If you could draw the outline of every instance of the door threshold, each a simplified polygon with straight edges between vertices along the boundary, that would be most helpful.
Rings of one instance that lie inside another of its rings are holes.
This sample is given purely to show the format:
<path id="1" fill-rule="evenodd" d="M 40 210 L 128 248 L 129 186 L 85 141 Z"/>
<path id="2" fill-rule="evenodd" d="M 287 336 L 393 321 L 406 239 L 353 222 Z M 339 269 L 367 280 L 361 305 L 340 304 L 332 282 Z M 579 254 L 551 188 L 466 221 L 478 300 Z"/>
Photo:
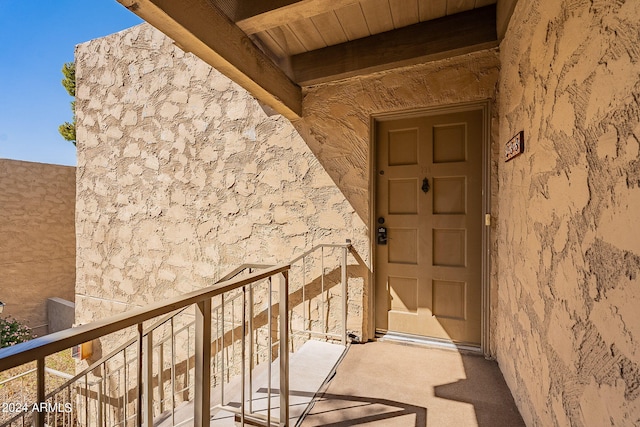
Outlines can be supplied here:
<path id="1" fill-rule="evenodd" d="M 376 333 L 376 339 L 380 341 L 387 341 L 408 344 L 414 344 L 433 348 L 454 350 L 461 352 L 483 355 L 483 352 L 480 346 L 466 343 L 458 343 L 448 340 L 422 336 L 390 331 L 378 330 L 377 328 Z"/>

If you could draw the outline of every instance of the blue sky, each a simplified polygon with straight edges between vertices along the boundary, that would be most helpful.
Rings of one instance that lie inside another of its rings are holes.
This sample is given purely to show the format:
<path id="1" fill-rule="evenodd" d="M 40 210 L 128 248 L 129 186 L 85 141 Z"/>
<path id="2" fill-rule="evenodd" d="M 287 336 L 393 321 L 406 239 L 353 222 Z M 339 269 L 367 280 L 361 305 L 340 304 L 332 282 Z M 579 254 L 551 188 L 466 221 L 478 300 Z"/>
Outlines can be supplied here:
<path id="1" fill-rule="evenodd" d="M 0 158 L 75 166 L 76 162 L 75 146 L 58 135 L 58 126 L 72 118 L 70 103 L 72 99 L 61 85 L 63 64 L 74 60 L 74 49 L 77 44 L 122 30 L 140 23 L 140 19 L 114 0 L 48 0 L 32 2 L 21 0 L 0 0 Z"/>

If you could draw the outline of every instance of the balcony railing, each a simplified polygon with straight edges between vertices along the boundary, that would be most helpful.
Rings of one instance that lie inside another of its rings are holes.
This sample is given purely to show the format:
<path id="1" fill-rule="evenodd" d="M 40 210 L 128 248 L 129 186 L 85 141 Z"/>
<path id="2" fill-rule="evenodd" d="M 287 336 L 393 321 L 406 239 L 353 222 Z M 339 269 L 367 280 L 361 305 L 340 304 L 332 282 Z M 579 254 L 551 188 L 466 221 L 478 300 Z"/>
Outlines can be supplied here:
<path id="1" fill-rule="evenodd" d="M 3 422 L 0 417 L 0 426 L 66 426 L 85 425 L 108 426 L 151 425 L 155 424 L 208 426 L 214 412 L 223 410 L 233 414 L 242 425 L 289 425 L 289 352 L 311 337 L 337 341 L 345 346 L 347 338 L 347 256 L 351 245 L 347 244 L 319 245 L 287 264 L 277 266 L 245 265 L 226 276 L 216 285 L 85 325 L 45 336 L 0 351 L 0 372 L 36 360 L 36 401 L 22 404 L 22 410 Z M 123 335 L 132 332 L 134 336 L 60 386 L 47 390 L 45 358 L 57 352 L 116 333 Z M 266 371 L 266 408 L 263 395 L 258 409 L 253 391 L 254 371 L 259 366 Z M 280 372 L 277 389 L 271 383 L 272 364 Z"/>

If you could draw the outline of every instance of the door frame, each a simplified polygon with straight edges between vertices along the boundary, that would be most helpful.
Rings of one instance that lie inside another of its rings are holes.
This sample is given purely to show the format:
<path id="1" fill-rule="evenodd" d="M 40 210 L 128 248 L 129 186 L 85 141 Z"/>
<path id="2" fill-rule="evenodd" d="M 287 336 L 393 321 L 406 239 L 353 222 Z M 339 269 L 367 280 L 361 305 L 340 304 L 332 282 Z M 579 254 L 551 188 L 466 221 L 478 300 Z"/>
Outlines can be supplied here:
<path id="1" fill-rule="evenodd" d="M 460 103 L 441 106 L 372 114 L 370 120 L 369 169 L 369 236 L 371 260 L 370 278 L 369 319 L 369 329 L 374 336 L 376 332 L 375 317 L 375 296 L 376 289 L 375 282 L 376 260 L 376 211 L 377 146 L 376 123 L 381 121 L 401 119 L 470 111 L 481 110 L 483 114 L 484 131 L 482 147 L 482 210 L 484 219 L 482 229 L 481 258 L 481 342 L 480 349 L 486 357 L 493 357 L 491 346 L 491 296 L 490 279 L 491 257 L 490 247 L 491 229 L 491 100 L 486 100 Z"/>

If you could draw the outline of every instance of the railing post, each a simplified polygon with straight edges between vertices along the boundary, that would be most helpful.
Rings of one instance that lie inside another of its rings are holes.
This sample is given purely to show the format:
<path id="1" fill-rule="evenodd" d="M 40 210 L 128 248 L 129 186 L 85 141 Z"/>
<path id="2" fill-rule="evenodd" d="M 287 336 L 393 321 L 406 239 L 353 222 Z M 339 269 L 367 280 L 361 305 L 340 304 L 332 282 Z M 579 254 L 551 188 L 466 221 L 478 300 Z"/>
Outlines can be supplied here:
<path id="1" fill-rule="evenodd" d="M 241 409 L 240 418 L 241 426 L 245 426 L 246 408 L 246 338 L 246 286 L 242 286 L 242 304 L 241 315 L 242 319 L 241 330 L 241 397 Z"/>
<path id="2" fill-rule="evenodd" d="M 103 425 L 103 420 L 102 401 L 103 403 L 102 386 L 103 382 L 98 380 L 97 385 L 97 415 L 96 426 L 100 426 Z"/>
<path id="3" fill-rule="evenodd" d="M 324 246 L 321 246 L 321 306 L 321 321 L 322 333 L 328 333 L 328 322 L 327 318 L 328 316 L 328 312 L 325 316 L 326 303 L 325 296 L 325 279 L 324 256 Z"/>
<path id="4" fill-rule="evenodd" d="M 126 347 L 123 352 L 123 368 L 124 386 L 124 390 L 127 390 L 129 382 L 127 372 L 127 367 L 128 367 L 126 354 L 127 354 Z M 122 393 L 123 410 L 124 418 L 126 424 L 128 417 L 127 418 L 128 412 L 128 408 L 127 410 L 128 402 L 128 393 Z M 120 383 L 120 372 L 118 369 L 118 386 Z M 86 381 L 86 375 L 85 378 Z"/>
<path id="5" fill-rule="evenodd" d="M 38 405 L 45 402 L 45 359 L 40 357 L 37 361 L 37 401 Z M 45 419 L 46 411 L 37 410 L 35 414 L 36 424 L 34 424 L 38 427 L 45 427 Z"/>
<path id="6" fill-rule="evenodd" d="M 342 252 L 341 275 L 342 299 L 342 345 L 346 346 L 347 330 L 347 255 L 348 247 L 344 246 Z"/>
<path id="7" fill-rule="evenodd" d="M 225 386 L 224 388 L 225 382 L 225 338 L 224 333 L 225 312 L 224 293 L 221 295 L 220 314 L 221 322 L 219 322 L 221 327 L 220 336 L 221 341 L 220 360 L 221 360 L 220 364 L 221 368 L 220 397 L 221 404 L 225 406 L 224 394 Z"/>
<path id="8" fill-rule="evenodd" d="M 253 415 L 253 379 L 254 357 L 254 336 L 253 315 L 254 317 L 253 309 L 253 305 L 254 301 L 253 296 L 253 284 L 249 284 L 249 316 L 248 320 L 249 326 L 249 389 L 249 413 Z"/>
<path id="9" fill-rule="evenodd" d="M 171 339 L 171 404 L 171 408 L 172 426 L 175 425 L 175 410 L 176 406 L 175 391 L 175 365 L 176 367 L 175 358 L 176 360 L 175 353 L 176 353 L 175 346 L 175 332 L 174 317 L 171 317 L 170 323 Z"/>
<path id="10" fill-rule="evenodd" d="M 137 406 L 136 415 L 136 426 L 142 426 L 144 421 L 143 412 L 143 349 L 143 324 L 138 322 L 137 355 L 136 365 L 137 371 L 137 397 L 136 408 Z M 126 416 L 125 418 L 125 425 L 126 423 Z M 125 406 L 126 404 L 126 398 L 125 400 Z"/>
<path id="11" fill-rule="evenodd" d="M 196 317 L 195 324 L 196 328 L 195 345 L 195 375 L 194 424 L 195 427 L 206 427 L 210 425 L 210 401 L 211 379 L 210 363 L 211 357 L 211 298 L 205 300 L 197 303 L 196 308 Z"/>
<path id="12" fill-rule="evenodd" d="M 143 379 L 144 391 L 143 395 L 144 401 L 144 420 L 147 427 L 153 427 L 153 331 L 149 331 L 147 335 L 143 339 Z M 160 383 L 159 387 L 163 387 Z"/>
<path id="13" fill-rule="evenodd" d="M 289 333 L 288 310 L 289 286 L 288 271 L 283 271 L 279 277 L 279 292 L 280 296 L 279 307 L 279 335 L 280 381 L 280 426 L 288 426 L 289 422 L 289 353 L 288 349 Z"/>
<path id="14" fill-rule="evenodd" d="M 100 365 L 100 369 L 102 381 L 101 380 L 100 386 L 101 396 L 99 404 L 99 426 L 103 427 L 109 425 L 106 421 L 108 408 L 107 410 L 105 397 L 107 396 L 107 388 L 106 390 L 107 385 L 106 368 L 104 363 Z"/>
<path id="15" fill-rule="evenodd" d="M 272 328 L 272 281 L 272 277 L 268 277 L 268 312 L 267 316 L 268 320 L 268 337 L 267 341 L 268 345 L 268 356 L 267 375 L 268 379 L 267 392 L 267 426 L 271 427 L 271 403 L 272 391 L 271 387 L 272 381 L 272 373 L 273 351 Z"/>
<path id="16" fill-rule="evenodd" d="M 159 413 L 164 412 L 165 402 L 164 404 L 165 399 L 164 392 L 163 376 L 164 360 L 164 341 L 161 341 L 159 346 L 158 361 L 157 366 L 158 364 L 158 389 L 159 397 L 158 395 L 159 403 Z"/>

